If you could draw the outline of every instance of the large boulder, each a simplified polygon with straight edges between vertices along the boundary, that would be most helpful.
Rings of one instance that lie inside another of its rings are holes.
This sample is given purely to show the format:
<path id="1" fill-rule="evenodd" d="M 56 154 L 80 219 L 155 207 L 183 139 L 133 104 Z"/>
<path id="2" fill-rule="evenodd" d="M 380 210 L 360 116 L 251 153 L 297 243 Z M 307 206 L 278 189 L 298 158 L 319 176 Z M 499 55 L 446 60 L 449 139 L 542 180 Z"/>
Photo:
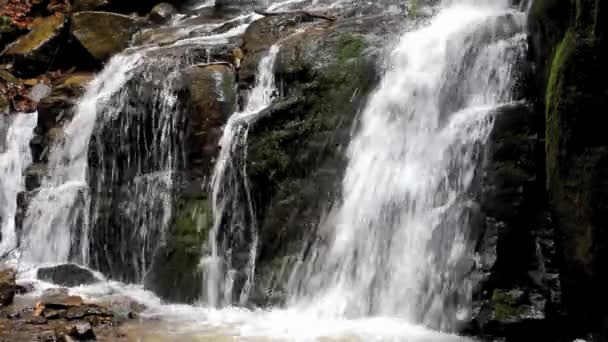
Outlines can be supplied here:
<path id="1" fill-rule="evenodd" d="M 184 79 L 190 107 L 185 121 L 186 153 L 187 164 L 183 173 L 183 184 L 170 227 L 168 240 L 158 250 L 151 268 L 145 280 L 145 287 L 155 292 L 163 299 L 174 302 L 192 302 L 200 298 L 203 282 L 202 275 L 198 267 L 203 253 L 203 249 L 213 222 L 209 198 L 206 188 L 201 186 L 210 176 L 215 156 L 218 152 L 218 142 L 222 134 L 222 128 L 230 115 L 234 112 L 236 104 L 235 85 L 235 72 L 230 64 L 214 64 L 196 65 L 186 69 L 184 73 Z"/>
<path id="2" fill-rule="evenodd" d="M 174 6 L 168 3 L 161 3 L 152 8 L 148 16 L 151 21 L 157 24 L 161 24 L 166 23 L 177 13 L 177 11 Z"/>
<path id="3" fill-rule="evenodd" d="M 249 132 L 247 167 L 258 223 L 259 245 L 256 269 L 256 286 L 252 300 L 255 304 L 262 305 L 279 302 L 284 298 L 289 271 L 306 243 L 315 238 L 315 231 L 324 210 L 338 197 L 343 172 L 346 165 L 345 149 L 348 144 L 355 117 L 378 78 L 376 59 L 379 53 L 380 37 L 388 33 L 387 28 L 394 24 L 391 17 L 374 17 L 345 21 L 335 25 L 322 21 L 314 24 L 305 31 L 285 38 L 281 41 L 275 69 L 277 80 L 283 94 L 253 124 Z M 250 46 L 246 51 L 245 60 L 251 58 L 250 53 L 264 55 L 267 51 L 258 51 Z M 279 18 L 267 18 L 262 20 L 273 21 Z M 377 25 L 380 21 L 387 25 Z"/>
<path id="4" fill-rule="evenodd" d="M 15 287 L 16 272 L 11 269 L 0 269 L 0 307 L 8 306 L 8 305 L 12 304 L 15 295 L 15 291 L 16 285 Z"/>
<path id="5" fill-rule="evenodd" d="M 21 76 L 27 76 L 44 71 L 49 67 L 58 51 L 62 46 L 61 36 L 66 26 L 66 19 L 64 15 L 59 12 L 51 16 L 38 18 L 34 21 L 31 31 L 17 40 L 6 49 L 3 55 L 15 60 L 16 63 L 15 70 L 20 72 Z"/>
<path id="6" fill-rule="evenodd" d="M 38 279 L 62 286 L 71 287 L 82 285 L 89 285 L 100 281 L 91 271 L 73 264 L 65 264 L 62 265 L 38 269 L 37 274 Z"/>
<path id="7" fill-rule="evenodd" d="M 128 46 L 132 36 L 138 28 L 138 19 L 128 16 L 114 13 L 89 11 L 84 11 L 73 14 L 71 28 L 71 33 L 75 38 L 90 54 L 95 60 L 103 62 L 115 54 L 122 51 Z"/>

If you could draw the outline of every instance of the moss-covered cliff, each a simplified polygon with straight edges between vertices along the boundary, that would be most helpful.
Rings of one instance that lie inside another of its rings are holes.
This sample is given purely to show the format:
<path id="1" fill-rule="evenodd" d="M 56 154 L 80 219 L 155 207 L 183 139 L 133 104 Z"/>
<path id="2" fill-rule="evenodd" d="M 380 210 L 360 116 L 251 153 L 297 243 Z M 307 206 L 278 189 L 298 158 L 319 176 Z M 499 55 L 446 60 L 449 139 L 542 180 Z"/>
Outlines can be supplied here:
<path id="1" fill-rule="evenodd" d="M 608 137 L 603 129 L 608 122 L 608 86 L 604 78 L 608 74 L 606 37 L 606 2 L 591 0 L 564 1 L 538 0 L 534 4 L 529 18 L 531 53 L 536 65 L 536 79 L 540 90 L 537 94 L 538 109 L 546 114 L 546 156 L 547 190 L 551 208 L 557 220 L 557 231 L 563 264 L 562 277 L 566 313 L 571 324 L 582 332 L 591 331 L 604 338 L 607 317 L 605 307 L 608 302 L 608 296 L 605 290 L 608 285 L 608 273 L 602 264 L 608 255 L 608 182 Z"/>

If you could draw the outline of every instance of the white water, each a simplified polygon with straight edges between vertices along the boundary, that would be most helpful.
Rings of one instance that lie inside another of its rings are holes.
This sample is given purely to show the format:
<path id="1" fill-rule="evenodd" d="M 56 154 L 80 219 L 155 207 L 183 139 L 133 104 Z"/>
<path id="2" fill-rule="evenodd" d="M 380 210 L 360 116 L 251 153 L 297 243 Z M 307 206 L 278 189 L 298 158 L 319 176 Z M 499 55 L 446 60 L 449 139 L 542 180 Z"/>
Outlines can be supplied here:
<path id="1" fill-rule="evenodd" d="M 247 141 L 249 126 L 259 113 L 269 106 L 272 100 L 272 94 L 275 90 L 274 71 L 275 62 L 279 49 L 279 45 L 273 45 L 266 56 L 259 63 L 256 82 L 250 93 L 244 110 L 233 114 L 226 124 L 219 144 L 221 148 L 214 169 L 211 182 L 212 192 L 212 206 L 214 222 L 209 238 L 210 255 L 203 255 L 201 263 L 205 279 L 206 296 L 205 302 L 214 307 L 232 305 L 234 276 L 238 271 L 232 263 L 232 253 L 247 248 L 249 256 L 245 271 L 245 283 L 239 295 L 239 303 L 245 304 L 254 281 L 256 253 L 258 236 L 253 205 L 248 184 L 246 165 L 247 155 Z M 240 237 L 248 241 L 239 243 L 234 247 L 223 235 Z"/>
<path id="2" fill-rule="evenodd" d="M 311 261 L 303 265 L 298 277 L 295 307 L 323 318 L 358 318 L 372 316 L 398 317 L 413 324 L 422 324 L 441 330 L 454 330 L 459 320 L 468 318 L 471 290 L 466 274 L 472 265 L 473 253 L 469 240 L 469 212 L 475 205 L 473 198 L 476 171 L 493 122 L 492 109 L 511 100 L 514 63 L 523 51 L 523 14 L 517 14 L 515 33 L 501 36 L 503 29 L 501 21 L 510 10 L 505 2 L 463 3 L 455 1 L 441 10 L 426 27 L 404 34 L 388 58 L 387 70 L 379 87 L 371 97 L 362 115 L 360 128 L 348 148 L 349 162 L 343 184 L 343 198 L 320 229 L 322 240 L 331 241 L 326 249 L 320 243 Z"/>
<path id="3" fill-rule="evenodd" d="M 8 116 L 2 122 L 6 122 L 8 126 L 5 136 L 0 144 L 0 247 L 0 256 L 13 250 L 17 245 L 17 235 L 15 229 L 15 216 L 17 209 L 17 196 L 20 192 L 25 191 L 25 181 L 23 175 L 24 172 L 31 162 L 32 158 L 29 144 L 32 138 L 37 121 L 37 113 L 25 114 L 14 114 L 12 120 Z"/>
<path id="4" fill-rule="evenodd" d="M 65 127 L 64 134 L 57 145 L 52 147 L 49 158 L 49 176 L 43 180 L 43 184 L 36 195 L 31 201 L 23 225 L 24 239 L 21 246 L 22 261 L 29 264 L 75 261 L 86 264 L 88 255 L 88 230 L 89 226 L 88 217 L 90 198 L 87 180 L 88 152 L 89 142 L 96 122 L 98 108 L 103 107 L 115 93 L 119 91 L 129 78 L 129 72 L 139 63 L 141 55 L 136 54 L 118 55 L 110 60 L 107 67 L 87 86 L 86 91 L 75 109 L 74 119 Z M 78 246 L 72 246 L 77 236 L 79 241 Z"/>

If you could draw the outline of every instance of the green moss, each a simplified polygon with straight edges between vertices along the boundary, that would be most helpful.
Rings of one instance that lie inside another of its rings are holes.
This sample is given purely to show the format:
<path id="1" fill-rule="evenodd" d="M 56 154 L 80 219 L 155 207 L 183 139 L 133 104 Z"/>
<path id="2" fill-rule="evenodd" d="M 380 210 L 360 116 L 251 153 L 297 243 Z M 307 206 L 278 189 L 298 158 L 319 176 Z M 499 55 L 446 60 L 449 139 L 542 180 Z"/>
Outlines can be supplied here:
<path id="1" fill-rule="evenodd" d="M 0 33 L 10 33 L 16 31 L 17 29 L 13 24 L 12 20 L 8 17 L 4 16 L 0 16 Z"/>
<path id="2" fill-rule="evenodd" d="M 367 44 L 363 36 L 356 34 L 344 34 L 338 41 L 338 45 L 337 60 L 341 63 L 349 59 L 354 58 L 360 57 L 367 46 Z"/>
<path id="3" fill-rule="evenodd" d="M 9 109 L 10 111 L 9 102 L 5 95 L 1 94 L 0 95 L 0 113 L 8 113 Z"/>
<path id="4" fill-rule="evenodd" d="M 502 321 L 510 320 L 521 314 L 522 311 L 521 306 L 521 297 L 519 293 L 515 293 L 512 291 L 507 291 L 495 289 L 492 296 L 491 301 L 493 309 L 495 319 Z"/>
<path id="5" fill-rule="evenodd" d="M 170 245 L 187 250 L 193 249 L 198 250 L 206 238 L 213 219 L 210 210 L 209 204 L 207 200 L 192 200 L 182 204 L 176 213 L 173 228 L 171 234 L 171 238 Z"/>
<path id="6" fill-rule="evenodd" d="M 557 171 L 557 162 L 560 151 L 560 143 L 561 137 L 567 133 L 563 131 L 560 116 L 560 108 L 563 102 L 571 101 L 570 97 L 574 97 L 576 93 L 575 89 L 565 89 L 564 76 L 563 74 L 576 48 L 576 35 L 573 31 L 568 31 L 559 45 L 552 61 L 546 95 L 546 142 L 547 164 L 547 177 L 548 187 Z M 569 87 L 576 87 L 576 85 L 569 85 Z"/>

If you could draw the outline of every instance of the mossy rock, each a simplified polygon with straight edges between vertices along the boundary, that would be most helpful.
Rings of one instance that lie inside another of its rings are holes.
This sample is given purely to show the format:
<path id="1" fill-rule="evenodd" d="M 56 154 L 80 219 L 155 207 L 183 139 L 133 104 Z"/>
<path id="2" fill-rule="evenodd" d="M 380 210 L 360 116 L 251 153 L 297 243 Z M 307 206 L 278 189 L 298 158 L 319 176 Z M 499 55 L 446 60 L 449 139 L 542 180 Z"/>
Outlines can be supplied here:
<path id="1" fill-rule="evenodd" d="M 170 302 L 194 303 L 202 293 L 202 274 L 198 268 L 202 253 L 203 246 L 207 239 L 213 220 L 210 206 L 208 200 L 180 200 L 177 206 L 172 223 L 169 229 L 166 243 L 160 247 L 154 258 L 154 261 L 145 279 L 145 288 L 154 292 L 163 299 Z"/>
<path id="2" fill-rule="evenodd" d="M 12 58 L 16 61 L 15 69 L 22 74 L 29 75 L 40 72 L 48 68 L 57 52 L 61 48 L 63 43 L 61 39 L 66 26 L 66 18 L 62 13 L 57 13 L 51 16 L 37 18 L 33 23 L 31 31 L 10 45 L 4 53 L 5 56 Z"/>
<path id="3" fill-rule="evenodd" d="M 377 79 L 375 41 L 361 32 L 360 22 L 337 28 L 326 25 L 313 25 L 303 32 L 288 37 L 281 42 L 275 69 L 277 81 L 286 97 L 279 97 L 274 104 L 259 116 L 250 129 L 249 134 L 247 170 L 252 188 L 258 221 L 259 247 L 256 271 L 256 286 L 252 300 L 258 305 L 280 302 L 286 291 L 287 280 L 280 266 L 297 258 L 304 249 L 307 243 L 315 239 L 315 232 L 324 210 L 330 207 L 333 200 L 339 197 L 342 174 L 346 166 L 345 151 L 350 138 L 353 123 L 368 94 L 373 88 Z"/>
<path id="4" fill-rule="evenodd" d="M 599 331 L 608 317 L 604 309 L 608 299 L 605 289 L 608 285 L 608 274 L 602 264 L 608 257 L 608 234 L 605 227 L 608 222 L 608 167 L 608 140 L 604 128 L 608 123 L 608 119 L 605 114 L 608 109 L 608 87 L 604 75 L 608 74 L 608 47 L 604 38 L 606 33 L 605 13 L 600 11 L 601 1 L 580 0 L 575 2 L 543 1 L 533 8 L 534 15 L 543 17 L 559 25 L 561 31 L 556 31 L 553 38 L 546 41 L 531 40 L 533 50 L 539 50 L 546 59 L 538 61 L 538 69 L 546 75 L 545 92 L 539 95 L 539 102 L 544 110 L 546 118 L 546 157 L 547 191 L 552 210 L 555 215 L 562 261 L 562 278 L 564 302 L 569 319 L 579 332 Z M 567 18 L 562 24 L 551 17 L 551 11 L 556 9 L 566 10 Z"/>
<path id="5" fill-rule="evenodd" d="M 90 11 L 83 11 L 72 15 L 71 33 L 76 39 L 89 53 L 94 58 L 98 61 L 103 62 L 113 55 L 122 51 L 128 46 L 132 36 L 138 28 L 138 22 L 135 18 L 128 16 L 114 13 Z"/>
<path id="6" fill-rule="evenodd" d="M 0 112 L 1 114 L 5 114 L 9 113 L 10 109 L 10 104 L 7 98 L 4 94 L 0 94 Z"/>

